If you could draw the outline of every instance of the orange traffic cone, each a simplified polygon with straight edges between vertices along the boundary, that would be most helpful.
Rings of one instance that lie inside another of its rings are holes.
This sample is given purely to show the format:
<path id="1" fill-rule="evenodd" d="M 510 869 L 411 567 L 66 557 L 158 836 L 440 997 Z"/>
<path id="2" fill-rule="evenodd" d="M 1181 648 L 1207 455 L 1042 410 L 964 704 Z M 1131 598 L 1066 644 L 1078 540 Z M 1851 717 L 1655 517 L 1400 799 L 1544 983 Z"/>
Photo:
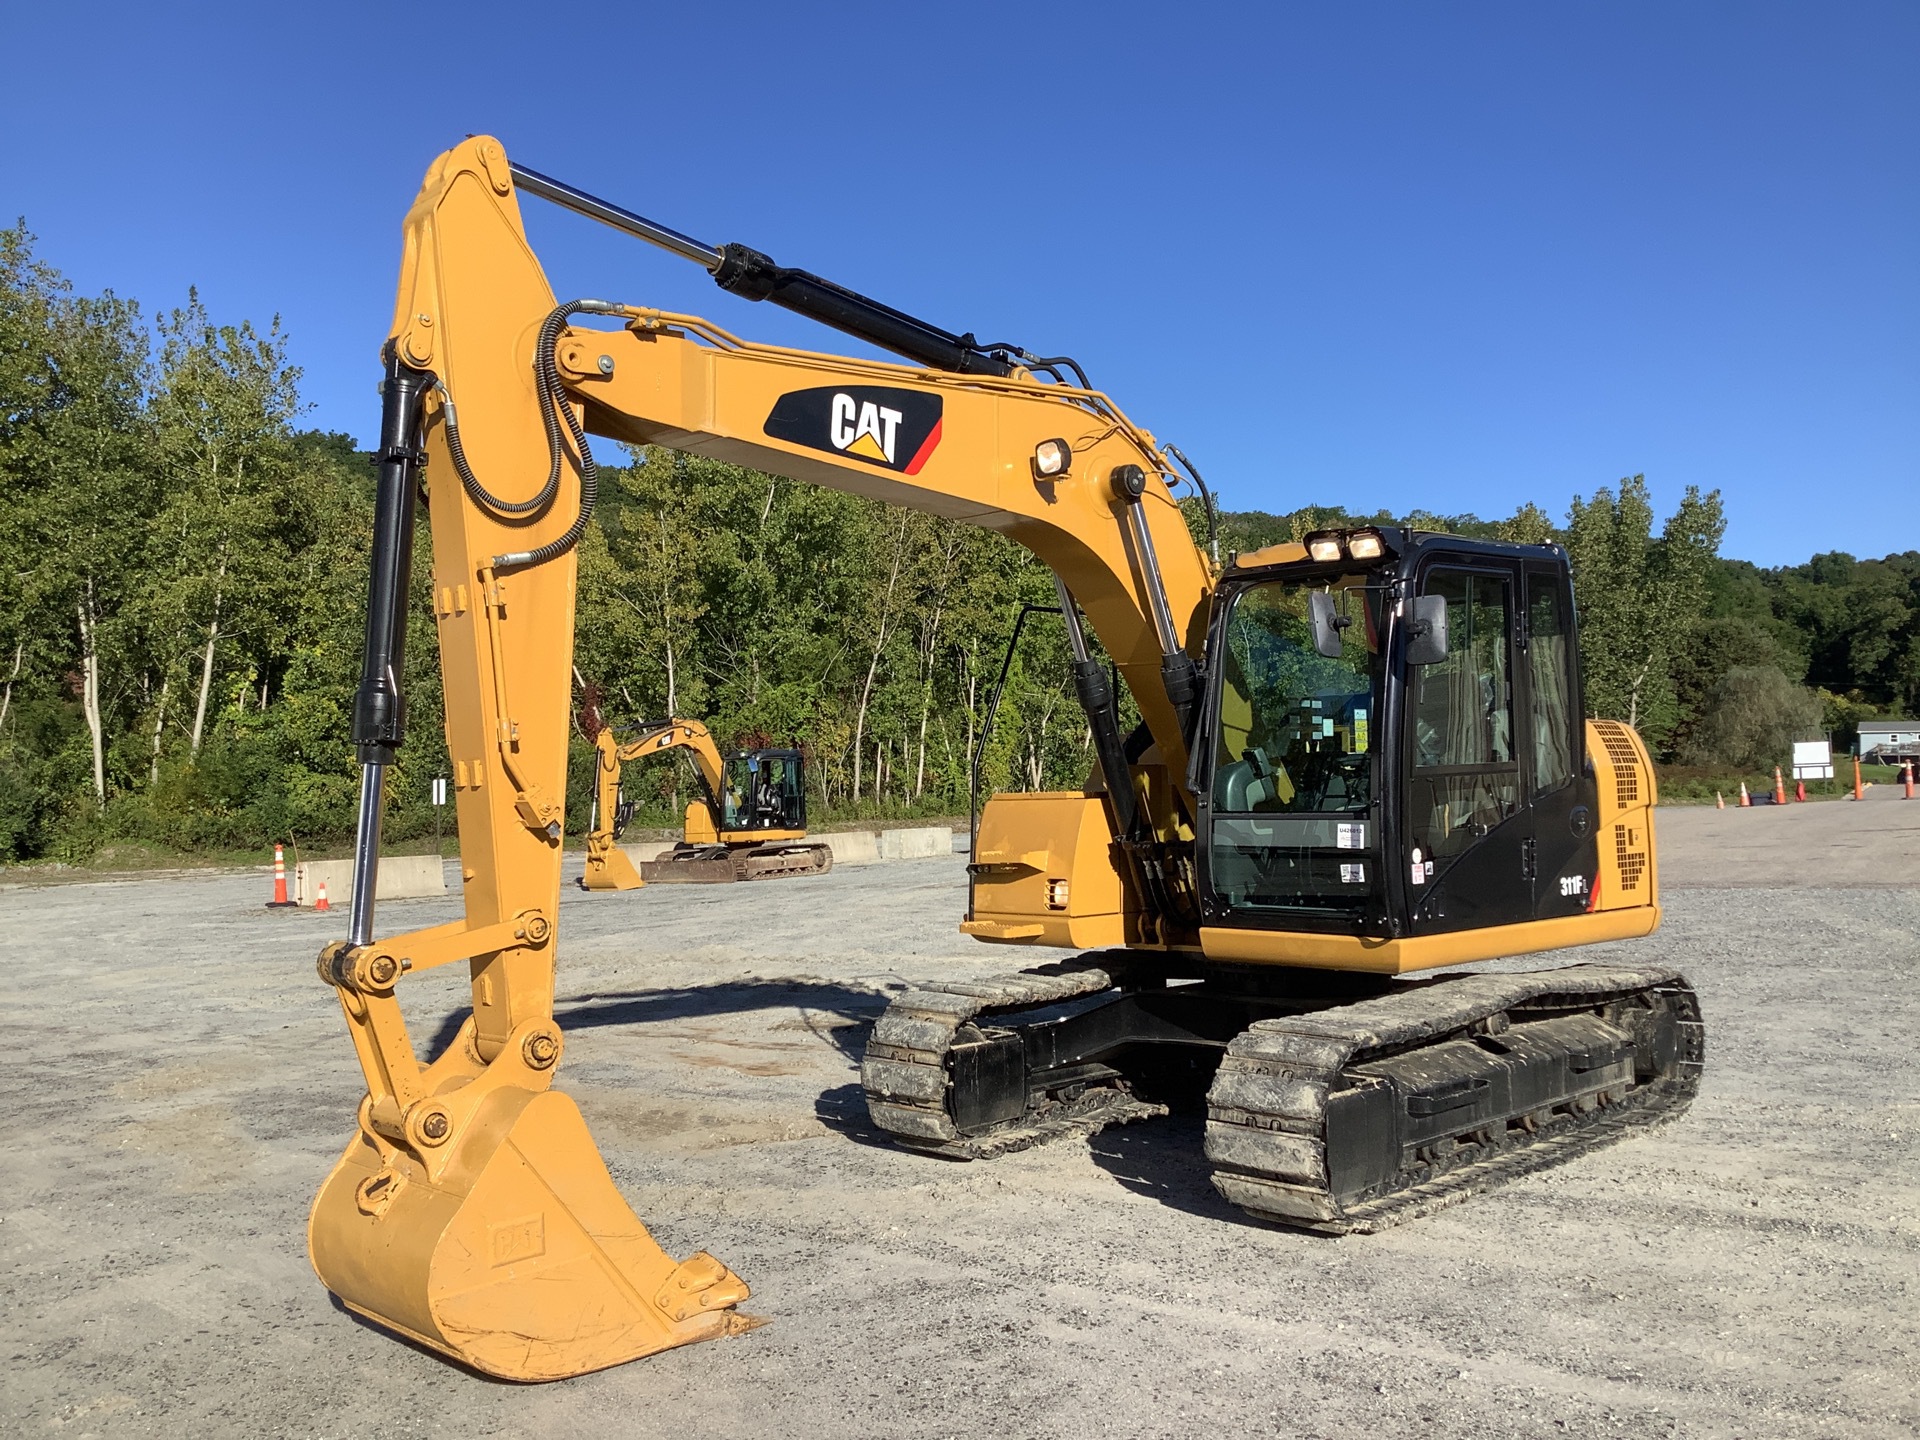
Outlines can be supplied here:
<path id="1" fill-rule="evenodd" d="M 1910 764 L 1903 767 L 1902 776 L 1904 791 L 1903 798 L 1908 799 L 1914 798 L 1915 788 L 1915 781 L 1913 773 L 1913 766 Z"/>
<path id="2" fill-rule="evenodd" d="M 267 903 L 267 908 L 291 908 L 294 904 L 288 895 L 283 849 L 280 843 L 274 845 L 274 895 L 272 900 Z"/>
<path id="3" fill-rule="evenodd" d="M 1805 802 L 1807 798 L 1804 779 L 1796 779 L 1795 797 L 1798 802 Z"/>
<path id="4" fill-rule="evenodd" d="M 1785 805 L 1787 801 L 1781 767 L 1776 764 L 1775 771 L 1774 796 L 1774 803 L 1778 805 Z"/>
<path id="5" fill-rule="evenodd" d="M 1724 810 L 1725 806 L 1724 797 L 1722 793 L 1716 790 L 1716 809 L 1720 810 Z"/>
<path id="6" fill-rule="evenodd" d="M 1749 792 L 1743 779 L 1739 786 L 1738 808 L 1750 808 L 1752 803 Z"/>
<path id="7" fill-rule="evenodd" d="M 1862 782 L 1860 761 L 1857 754 L 1853 758 L 1854 780 L 1853 799 L 1860 800 L 1864 798 L 1864 788 Z"/>
<path id="8" fill-rule="evenodd" d="M 330 907 L 325 879 L 321 879 L 318 884 L 317 894 L 314 909 L 321 912 L 329 911 Z"/>

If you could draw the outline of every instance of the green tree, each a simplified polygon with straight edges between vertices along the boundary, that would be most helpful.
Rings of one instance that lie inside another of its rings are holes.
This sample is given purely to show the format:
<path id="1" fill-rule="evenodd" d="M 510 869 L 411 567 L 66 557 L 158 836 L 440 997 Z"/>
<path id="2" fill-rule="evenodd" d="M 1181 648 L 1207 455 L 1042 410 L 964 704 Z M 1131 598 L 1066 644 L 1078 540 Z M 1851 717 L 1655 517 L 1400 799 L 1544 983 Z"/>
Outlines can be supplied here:
<path id="1" fill-rule="evenodd" d="M 14 642 L 5 697 L 9 707 L 31 659 L 41 678 L 73 675 L 85 732 L 85 752 L 94 812 L 103 811 L 109 795 L 108 749 L 131 696 L 125 615 L 138 584 L 140 556 L 156 496 L 144 409 L 150 348 L 136 305 L 108 293 L 97 298 L 75 297 L 65 279 L 36 259 L 24 223 L 0 235 L 0 331 L 4 481 L 10 532 L 6 548 L 19 584 L 0 617 Z M 68 768 L 54 755 L 52 778 Z"/>
<path id="2" fill-rule="evenodd" d="M 1701 721 L 1680 757 L 1688 764 L 1728 765 L 1747 770 L 1761 770 L 1790 763 L 1793 742 L 1819 737 L 1822 717 L 1821 703 L 1814 694 L 1771 665 L 1731 667 L 1716 685 Z"/>
<path id="3" fill-rule="evenodd" d="M 169 497 L 155 533 L 155 603 L 168 643 L 191 631 L 198 660 L 189 751 L 197 759 L 204 741 L 222 639 L 251 633 L 257 642 L 273 619 L 286 617 L 285 579 L 291 568 L 291 547 L 306 537 L 290 521 L 288 452 L 292 421 L 299 410 L 298 369 L 289 363 L 277 318 L 263 336 L 249 324 L 214 325 L 195 291 L 186 305 L 161 319 L 161 373 L 151 410 Z M 173 675 L 173 643 L 166 644 L 154 732 L 155 764 Z M 263 687 L 256 703 L 263 710 L 269 699 Z"/>
<path id="4" fill-rule="evenodd" d="M 1588 501 L 1576 497 L 1570 507 L 1567 541 L 1579 609 L 1587 707 L 1592 714 L 1623 720 L 1639 728 L 1654 746 L 1663 748 L 1683 717 L 1675 682 L 1676 663 L 1692 643 L 1704 614 L 1710 570 L 1726 527 L 1719 494 L 1690 487 L 1656 540 L 1653 534 L 1654 513 L 1643 475 L 1622 480 L 1617 491 L 1603 487 Z"/>

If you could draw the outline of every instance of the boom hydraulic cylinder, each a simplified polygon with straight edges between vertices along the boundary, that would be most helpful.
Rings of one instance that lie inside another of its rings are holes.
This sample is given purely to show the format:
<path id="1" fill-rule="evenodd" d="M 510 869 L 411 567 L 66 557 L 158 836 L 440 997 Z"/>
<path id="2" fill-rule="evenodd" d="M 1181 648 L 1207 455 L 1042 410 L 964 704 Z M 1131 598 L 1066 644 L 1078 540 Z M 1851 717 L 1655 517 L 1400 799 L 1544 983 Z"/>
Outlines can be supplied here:
<path id="1" fill-rule="evenodd" d="M 561 181 L 514 163 L 510 170 L 519 188 L 704 266 L 723 290 L 753 301 L 765 300 L 931 368 L 958 373 L 1003 376 L 1014 373 L 1014 363 L 981 347 L 971 334 L 959 336 L 804 270 L 783 267 L 756 249 L 731 243 L 715 248 Z"/>
<path id="2" fill-rule="evenodd" d="M 405 736 L 405 704 L 401 681 L 404 671 L 406 621 L 418 479 L 424 455 L 419 443 L 423 402 L 435 377 L 407 366 L 387 347 L 375 507 L 375 524 L 362 674 L 353 705 L 352 736 L 362 768 L 350 918 L 350 944 L 362 946 L 372 943 L 385 771 Z"/>

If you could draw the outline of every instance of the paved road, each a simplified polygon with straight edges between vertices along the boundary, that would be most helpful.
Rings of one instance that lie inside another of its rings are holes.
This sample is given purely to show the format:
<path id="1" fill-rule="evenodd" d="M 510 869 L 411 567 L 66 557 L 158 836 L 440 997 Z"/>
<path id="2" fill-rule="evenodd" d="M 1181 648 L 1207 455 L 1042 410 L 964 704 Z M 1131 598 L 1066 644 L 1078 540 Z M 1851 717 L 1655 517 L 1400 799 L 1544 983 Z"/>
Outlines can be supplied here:
<path id="1" fill-rule="evenodd" d="M 1908 809 L 1879 802 L 1776 813 L 1670 811 L 1660 824 L 1669 923 L 1633 954 L 1682 962 L 1700 987 L 1712 1034 L 1709 1076 L 1694 1111 L 1674 1127 L 1378 1237 L 1327 1241 L 1248 1223 L 1204 1183 L 1196 1122 L 1179 1118 L 967 1167 L 926 1160 L 877 1144 L 860 1113 L 854 1056 L 887 992 L 912 976 L 1003 968 L 1005 960 L 953 932 L 965 880 L 958 861 L 927 860 L 747 889 L 655 888 L 634 896 L 568 894 L 562 912 L 565 1072 L 624 1191 L 674 1254 L 707 1247 L 750 1278 L 766 1329 L 561 1384 L 525 1388 L 480 1380 L 350 1319 L 315 1282 L 303 1254 L 304 1209 L 348 1133 L 360 1085 L 333 998 L 312 979 L 311 956 L 341 918 L 265 912 L 255 875 L 0 889 L 0 1004 L 15 1021 L 0 1066 L 12 1130 L 0 1176 L 0 1432 L 24 1436 L 1096 1436 L 1100 1435 L 1881 1437 L 1913 1432 L 1920 1275 L 1920 1103 L 1911 1038 L 1920 1028 L 1920 886 L 1857 889 L 1828 824 L 1861 836 L 1864 856 L 1913 841 Z M 460 1004 L 460 979 L 442 970 L 406 992 L 418 1036 L 441 1034 Z M 451 903 L 416 901 L 383 912 L 394 927 L 452 918 Z"/>
<path id="2" fill-rule="evenodd" d="M 1860 803 L 1845 799 L 1721 809 L 1710 806 L 1662 807 L 1655 812 L 1662 885 L 1667 889 L 1700 887 L 1765 889 L 1817 886 L 1845 888 L 1920 888 L 1920 800 L 1906 801 L 1899 787 L 1875 786 Z"/>

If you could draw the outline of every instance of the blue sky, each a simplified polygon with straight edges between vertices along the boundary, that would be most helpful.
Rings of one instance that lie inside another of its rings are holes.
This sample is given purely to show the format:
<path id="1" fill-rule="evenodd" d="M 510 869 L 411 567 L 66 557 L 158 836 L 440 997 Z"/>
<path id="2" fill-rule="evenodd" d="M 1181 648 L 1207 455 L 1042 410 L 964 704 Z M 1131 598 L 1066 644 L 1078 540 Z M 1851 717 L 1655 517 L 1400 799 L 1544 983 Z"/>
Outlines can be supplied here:
<path id="1" fill-rule="evenodd" d="M 1233 508 L 1287 509 L 1311 502 L 1500 515 L 1531 499 L 1561 517 L 1570 496 L 1643 471 L 1664 508 L 1690 483 L 1725 492 L 1729 554 L 1777 565 L 1829 548 L 1876 555 L 1920 543 L 1920 7 L 1912 4 L 794 5 L 88 7 L 10 6 L 0 58 L 0 219 L 24 214 L 46 257 L 88 292 L 110 287 L 156 310 L 198 285 L 217 319 L 282 317 L 304 375 L 310 425 L 373 436 L 378 347 L 389 317 L 401 219 L 432 156 L 470 131 L 498 134 L 513 156 L 714 243 L 736 239 L 957 330 L 1076 357 L 1140 422 L 1186 449 Z M 750 338 L 834 348 L 835 334 L 718 292 L 697 268 L 530 200 L 528 224 L 555 288 L 698 312 Z"/>

